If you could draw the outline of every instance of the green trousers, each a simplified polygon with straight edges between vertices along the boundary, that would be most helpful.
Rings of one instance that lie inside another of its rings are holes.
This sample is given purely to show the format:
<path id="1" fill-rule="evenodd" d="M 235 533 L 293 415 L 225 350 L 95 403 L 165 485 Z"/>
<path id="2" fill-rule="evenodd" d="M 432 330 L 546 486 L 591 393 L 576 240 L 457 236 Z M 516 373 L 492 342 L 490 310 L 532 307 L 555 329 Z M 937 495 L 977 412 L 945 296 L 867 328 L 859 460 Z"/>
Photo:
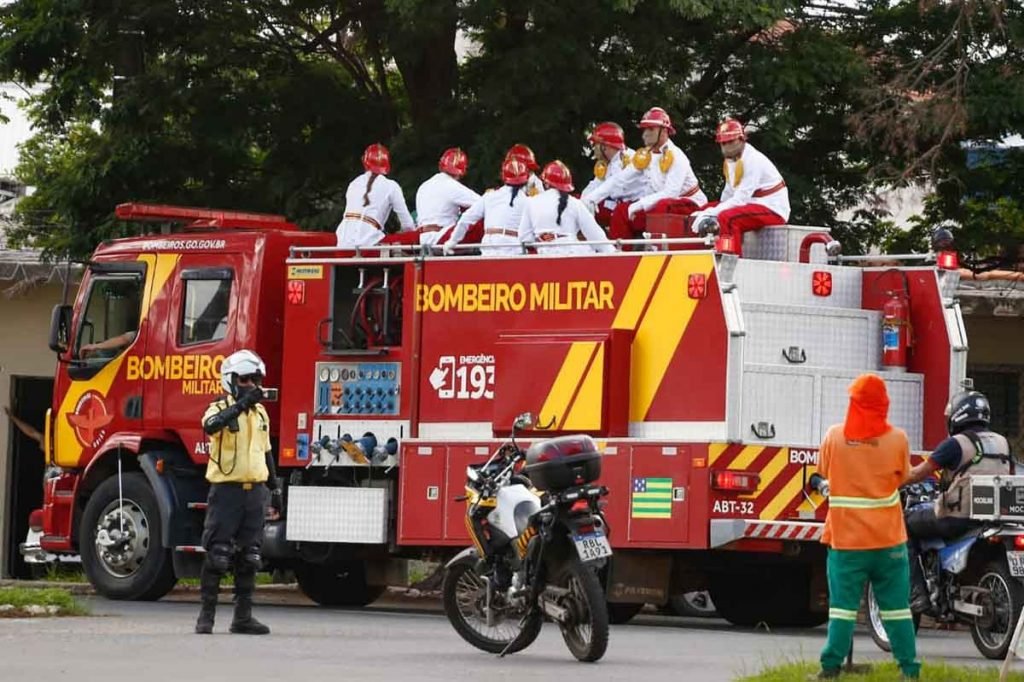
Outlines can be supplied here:
<path id="1" fill-rule="evenodd" d="M 857 616 L 866 582 L 870 581 L 879 606 L 882 622 L 892 646 L 893 654 L 904 676 L 915 678 L 919 676 L 920 665 L 916 660 L 916 637 L 909 605 L 909 563 L 906 544 L 872 550 L 828 550 L 827 569 L 830 607 L 827 641 L 820 658 L 823 670 L 839 670 L 851 648 Z"/>

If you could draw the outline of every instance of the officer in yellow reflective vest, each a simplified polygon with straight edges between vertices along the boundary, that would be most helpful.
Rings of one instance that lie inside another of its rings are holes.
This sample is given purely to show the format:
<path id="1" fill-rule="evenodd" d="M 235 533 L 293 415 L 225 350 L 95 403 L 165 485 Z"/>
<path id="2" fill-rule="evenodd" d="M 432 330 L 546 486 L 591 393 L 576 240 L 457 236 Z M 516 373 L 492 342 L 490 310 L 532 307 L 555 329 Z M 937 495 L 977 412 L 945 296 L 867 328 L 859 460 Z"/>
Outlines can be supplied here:
<path id="1" fill-rule="evenodd" d="M 202 541 L 206 554 L 200 577 L 201 611 L 195 627 L 196 634 L 211 634 L 213 627 L 220 582 L 223 575 L 233 569 L 235 577 L 235 612 L 229 631 L 238 634 L 269 634 L 269 628 L 251 616 L 256 571 L 262 567 L 261 549 L 264 523 L 270 503 L 271 519 L 280 515 L 280 497 L 271 449 L 268 414 L 260 402 L 263 395 L 260 385 L 266 372 L 264 362 L 252 351 L 240 350 L 227 357 L 221 365 L 221 382 L 227 394 L 211 403 L 203 418 L 203 427 L 210 440 L 210 452 L 206 475 L 210 488 Z"/>
<path id="2" fill-rule="evenodd" d="M 849 386 L 849 404 L 845 422 L 829 429 L 820 448 L 820 472 L 829 482 L 829 506 L 822 542 L 829 545 L 827 567 L 830 604 L 828 638 L 820 658 L 822 668 L 818 679 L 838 678 L 843 661 L 850 651 L 859 606 L 866 582 L 870 581 L 879 605 L 882 620 L 904 679 L 919 679 L 920 665 L 916 660 L 915 635 L 909 603 L 909 564 L 899 488 L 910 469 L 909 443 L 905 432 L 887 423 L 889 401 L 884 381 L 875 374 L 863 374 Z"/>

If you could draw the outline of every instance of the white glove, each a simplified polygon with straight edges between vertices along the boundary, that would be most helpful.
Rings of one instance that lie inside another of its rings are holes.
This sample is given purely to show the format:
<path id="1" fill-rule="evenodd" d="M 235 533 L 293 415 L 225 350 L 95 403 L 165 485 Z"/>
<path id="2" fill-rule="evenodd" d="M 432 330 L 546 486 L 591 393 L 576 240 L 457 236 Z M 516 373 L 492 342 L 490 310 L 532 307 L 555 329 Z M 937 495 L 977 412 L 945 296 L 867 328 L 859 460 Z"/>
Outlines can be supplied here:
<path id="1" fill-rule="evenodd" d="M 627 211 L 628 217 L 632 219 L 639 210 L 643 210 L 639 202 L 634 202 L 629 205 Z"/>
<path id="2" fill-rule="evenodd" d="M 449 240 L 442 245 L 442 256 L 452 256 L 455 252 L 455 248 L 456 244 Z"/>
<path id="3" fill-rule="evenodd" d="M 588 197 L 583 196 L 585 197 L 581 197 L 581 200 L 588 212 L 592 214 L 595 214 L 597 210 L 597 203 L 592 200 Z"/>

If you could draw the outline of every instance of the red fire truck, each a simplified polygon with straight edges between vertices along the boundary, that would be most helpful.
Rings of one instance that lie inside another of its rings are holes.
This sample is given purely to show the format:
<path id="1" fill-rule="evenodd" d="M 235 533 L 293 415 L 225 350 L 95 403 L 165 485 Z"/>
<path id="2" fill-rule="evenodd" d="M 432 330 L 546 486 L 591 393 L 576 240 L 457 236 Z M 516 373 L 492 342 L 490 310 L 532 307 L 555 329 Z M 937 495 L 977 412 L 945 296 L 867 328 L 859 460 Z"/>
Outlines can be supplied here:
<path id="1" fill-rule="evenodd" d="M 614 558 L 604 578 L 612 610 L 620 619 L 681 592 L 708 589 L 722 616 L 737 624 L 812 625 L 826 620 L 823 550 L 819 543 L 824 501 L 808 487 L 823 431 L 844 418 L 848 382 L 862 371 L 878 371 L 890 385 L 892 422 L 906 430 L 915 451 L 927 451 L 944 437 L 943 406 L 965 373 L 966 341 L 955 293 L 958 273 L 939 264 L 857 267 L 826 256 L 824 230 L 786 226 L 745 235 L 743 258 L 687 240 L 651 241 L 646 249 L 595 256 L 443 257 L 400 251 L 338 252 L 332 234 L 302 232 L 279 216 L 148 205 L 121 205 L 120 218 L 181 224 L 174 234 L 111 241 L 95 250 L 74 303 L 55 308 L 50 343 L 59 356 L 53 406 L 47 417 L 45 502 L 31 518 L 47 553 L 79 553 L 92 584 L 109 598 L 156 599 L 199 568 L 208 446 L 199 419 L 219 389 L 219 362 L 236 348 L 251 348 L 263 357 L 280 398 L 269 404 L 280 474 L 286 487 L 284 519 L 267 525 L 264 553 L 270 565 L 292 567 L 304 593 L 324 604 L 364 604 L 374 599 L 412 557 L 442 558 L 468 544 L 460 496 L 467 464 L 484 460 L 505 437 L 516 415 L 531 411 L 536 425 L 527 440 L 574 432 L 592 434 L 601 444 Z"/>

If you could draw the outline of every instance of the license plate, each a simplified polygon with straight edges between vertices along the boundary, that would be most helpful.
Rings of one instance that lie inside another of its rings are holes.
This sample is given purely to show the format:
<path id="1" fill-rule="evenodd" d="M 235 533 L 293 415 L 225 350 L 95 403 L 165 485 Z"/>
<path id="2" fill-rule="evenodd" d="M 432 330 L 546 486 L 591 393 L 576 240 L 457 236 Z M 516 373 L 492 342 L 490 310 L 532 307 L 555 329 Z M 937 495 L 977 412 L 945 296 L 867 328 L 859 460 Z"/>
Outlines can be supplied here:
<path id="1" fill-rule="evenodd" d="M 578 535 L 573 535 L 573 540 L 580 558 L 584 562 L 592 561 L 611 556 L 613 553 L 608 540 L 602 531 L 594 531 L 596 532 Z"/>
<path id="2" fill-rule="evenodd" d="M 1006 554 L 1011 575 L 1015 577 L 1024 577 L 1024 551 L 1008 551 Z"/>

